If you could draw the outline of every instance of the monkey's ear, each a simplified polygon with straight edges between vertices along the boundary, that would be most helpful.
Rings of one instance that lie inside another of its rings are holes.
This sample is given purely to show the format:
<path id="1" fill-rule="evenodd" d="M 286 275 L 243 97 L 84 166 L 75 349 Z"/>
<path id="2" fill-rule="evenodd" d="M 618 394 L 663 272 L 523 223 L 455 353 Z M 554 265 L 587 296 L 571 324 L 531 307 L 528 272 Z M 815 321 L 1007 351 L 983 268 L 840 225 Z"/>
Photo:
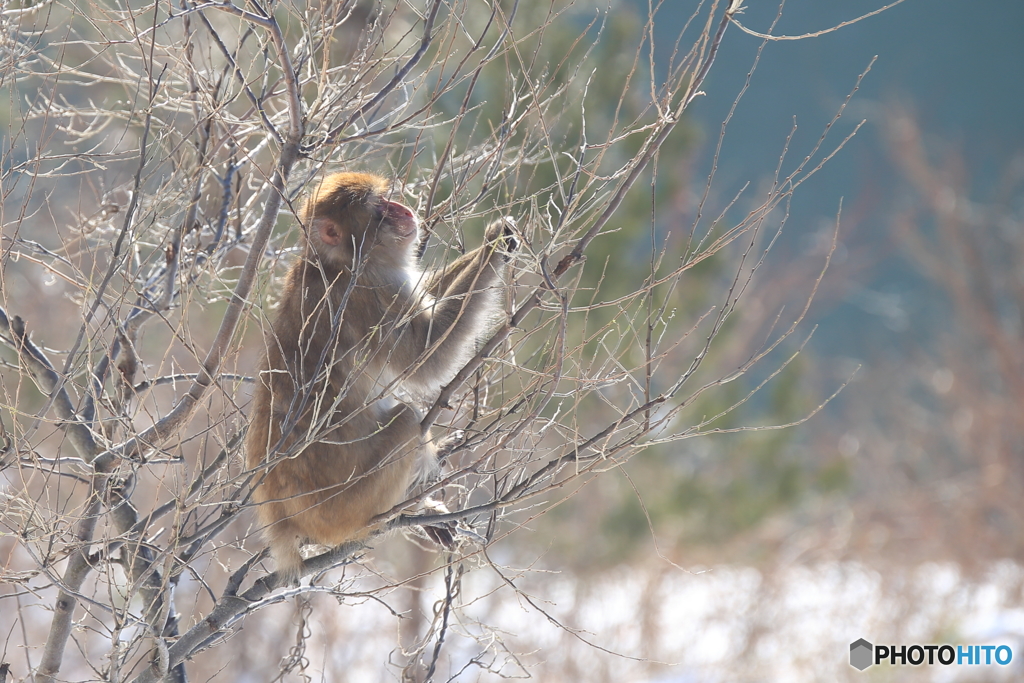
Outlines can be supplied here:
<path id="1" fill-rule="evenodd" d="M 320 241 L 329 246 L 336 246 L 342 242 L 342 233 L 337 224 L 329 218 L 318 217 L 313 219 L 311 227 L 314 236 Z"/>

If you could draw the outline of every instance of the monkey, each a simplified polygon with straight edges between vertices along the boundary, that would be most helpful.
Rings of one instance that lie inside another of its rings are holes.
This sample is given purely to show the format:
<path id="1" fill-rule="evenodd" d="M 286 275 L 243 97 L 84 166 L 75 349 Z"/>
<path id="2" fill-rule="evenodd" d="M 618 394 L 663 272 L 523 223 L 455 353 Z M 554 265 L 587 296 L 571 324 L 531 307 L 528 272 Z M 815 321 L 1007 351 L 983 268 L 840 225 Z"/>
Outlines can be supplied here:
<path id="1" fill-rule="evenodd" d="M 389 180 L 372 174 L 342 172 L 326 176 L 310 194 L 299 213 L 304 235 L 301 257 L 288 269 L 277 311 L 265 334 L 265 350 L 258 371 L 245 447 L 247 468 L 257 475 L 253 496 L 258 518 L 279 573 L 296 581 L 301 570 L 300 544 L 308 542 L 335 547 L 347 541 L 364 539 L 375 530 L 370 520 L 405 500 L 414 478 L 437 467 L 438 445 L 420 426 L 423 415 L 416 406 L 432 403 L 475 352 L 478 343 L 500 313 L 505 274 L 518 244 L 513 219 L 504 218 L 486 227 L 484 244 L 434 272 L 424 273 L 420 268 L 421 225 L 412 208 L 391 199 Z"/>

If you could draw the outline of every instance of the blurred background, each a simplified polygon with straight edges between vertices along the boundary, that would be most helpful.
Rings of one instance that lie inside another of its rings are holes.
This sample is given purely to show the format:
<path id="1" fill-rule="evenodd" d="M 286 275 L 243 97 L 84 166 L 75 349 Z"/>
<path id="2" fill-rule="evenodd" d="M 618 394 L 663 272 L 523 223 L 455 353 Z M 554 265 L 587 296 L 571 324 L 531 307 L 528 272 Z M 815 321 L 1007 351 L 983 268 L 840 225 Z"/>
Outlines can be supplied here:
<path id="1" fill-rule="evenodd" d="M 797 418 L 850 380 L 821 413 L 792 430 L 714 437 L 648 453 L 629 462 L 628 477 L 606 477 L 556 513 L 567 519 L 591 521 L 588 533 L 570 533 L 577 572 L 642 564 L 645 602 L 632 617 L 654 619 L 647 636 L 666 639 L 665 624 L 677 624 L 675 657 L 688 671 L 652 675 L 663 680 L 1020 680 L 1020 662 L 981 671 L 950 667 L 876 667 L 862 674 L 847 665 L 848 644 L 861 636 L 874 643 L 1004 643 L 1024 653 L 1024 320 L 1024 24 L 1024 4 L 909 1 L 833 33 L 805 40 L 768 42 L 723 136 L 713 192 L 724 202 L 749 182 L 755 194 L 770 181 L 795 124 L 782 174 L 801 162 L 865 70 L 872 65 L 832 135 L 845 136 L 860 119 L 867 121 L 843 151 L 795 193 L 788 222 L 746 311 L 803 305 L 781 292 L 810 276 L 805 263 L 829 245 L 842 201 L 838 248 L 807 318 L 818 327 L 801 357 L 761 399 L 745 406 L 736 423 L 778 423 Z M 659 179 L 686 177 L 686 188 L 658 209 L 661 223 L 689 226 L 713 163 L 720 131 L 763 43 L 731 27 L 701 98 L 690 110 L 687 153 L 659 160 Z M 876 10 L 878 1 L 788 1 L 772 34 L 793 36 L 819 31 Z M 664 3 L 655 24 L 655 55 L 663 68 L 692 9 L 685 3 Z M 739 21 L 755 31 L 766 33 L 779 12 L 775 3 L 749 2 Z M 707 604 L 693 593 L 699 585 L 712 592 Z M 647 2 L 635 1 L 636 12 L 646 14 Z M 616 582 L 601 572 L 603 589 Z"/>
<path id="2" fill-rule="evenodd" d="M 885 562 L 951 561 L 980 569 L 1001 558 L 1021 559 L 1024 417 L 1021 413 L 1024 352 L 1022 344 L 1024 176 L 1024 43 L 1017 38 L 1024 23 L 1024 5 L 996 2 L 981 13 L 974 3 L 910 1 L 830 35 L 799 41 L 769 43 L 726 132 L 719 162 L 719 192 L 727 195 L 772 173 L 791 127 L 797 124 L 787 165 L 796 165 L 849 93 L 858 75 L 878 56 L 843 117 L 868 122 L 842 152 L 797 193 L 782 241 L 787 257 L 773 261 L 778 278 L 831 235 L 841 198 L 843 202 L 839 249 L 809 315 L 818 328 L 808 346 L 810 359 L 794 392 L 816 388 L 818 395 L 859 367 L 851 383 L 822 414 L 790 433 L 777 458 L 790 449 L 809 470 L 838 456 L 843 476 L 825 477 L 845 514 L 827 513 L 817 523 L 844 525 L 843 551 Z M 877 8 L 870 2 L 819 3 L 787 2 L 774 34 L 798 35 L 833 26 Z M 705 89 L 709 94 L 739 90 L 760 43 L 752 36 L 731 34 Z M 729 111 L 729 98 L 707 96 L 690 111 L 702 138 L 693 156 L 692 176 L 706 176 L 720 124 Z M 767 31 L 778 9 L 753 2 L 740 20 L 755 31 Z M 669 16 L 679 25 L 686 19 L 681 7 L 666 8 L 661 52 L 671 50 Z M 812 478 L 797 477 L 812 489 Z"/>
<path id="3" fill-rule="evenodd" d="M 714 192 L 729 198 L 748 182 L 755 188 L 772 176 L 791 129 L 796 126 L 782 173 L 801 162 L 873 58 L 877 57 L 837 127 L 842 136 L 861 118 L 867 122 L 845 148 L 797 192 L 762 290 L 779 288 L 806 255 L 820 253 L 831 238 L 842 199 L 838 249 L 809 314 L 816 329 L 795 381 L 770 402 L 786 416 L 785 400 L 806 409 L 851 376 L 851 384 L 819 415 L 786 435 L 756 436 L 773 453 L 767 478 L 748 453 L 725 456 L 736 498 L 717 501 L 733 511 L 704 511 L 738 516 L 721 529 L 781 540 L 787 534 L 763 526 L 777 509 L 802 510 L 820 525 L 842 527 L 842 552 L 885 562 L 951 561 L 980 569 L 1001 558 L 1021 559 L 1024 420 L 1021 411 L 1024 353 L 1021 312 L 1024 292 L 1024 91 L 1020 86 L 1024 72 L 1024 5 L 1005 2 L 985 6 L 957 2 L 923 3 L 910 1 L 839 31 L 807 40 L 768 43 L 723 137 Z M 740 91 L 762 42 L 732 29 L 701 97 L 691 109 L 692 150 L 678 159 L 662 161 L 659 174 L 680 173 L 695 180 L 663 220 L 689 221 L 733 100 L 723 94 Z M 774 34 L 797 35 L 822 30 L 878 8 L 873 2 L 819 3 L 805 0 L 786 3 Z M 666 4 L 656 22 L 656 53 L 667 62 L 688 8 Z M 751 501 L 734 477 L 751 466 L 751 482 L 763 488 L 777 475 L 775 503 L 748 515 L 736 512 Z M 751 29 L 766 33 L 778 11 L 767 3 L 751 3 L 739 20 Z M 739 452 L 744 438 L 723 437 L 713 448 Z M 772 302 L 772 292 L 758 291 L 755 297 Z"/>

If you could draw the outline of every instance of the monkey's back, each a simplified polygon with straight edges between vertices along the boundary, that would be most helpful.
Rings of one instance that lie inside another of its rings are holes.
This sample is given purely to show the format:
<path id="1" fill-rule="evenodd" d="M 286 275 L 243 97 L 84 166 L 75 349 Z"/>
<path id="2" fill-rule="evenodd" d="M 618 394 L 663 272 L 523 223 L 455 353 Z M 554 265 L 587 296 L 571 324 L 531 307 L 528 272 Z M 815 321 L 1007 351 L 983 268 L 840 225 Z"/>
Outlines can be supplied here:
<path id="1" fill-rule="evenodd" d="M 421 444 L 418 419 L 411 408 L 393 399 L 377 398 L 390 379 L 385 376 L 388 354 L 380 330 L 397 323 L 398 310 L 407 304 L 395 300 L 395 294 L 353 286 L 345 273 L 328 273 L 303 258 L 290 269 L 279 309 L 265 337 L 266 350 L 259 368 L 246 447 L 246 467 L 256 471 L 255 499 L 258 517 L 281 569 L 294 572 L 301 560 L 297 547 L 304 540 L 333 546 L 368 534 L 370 519 L 402 501 Z M 382 296 L 396 308 L 391 320 L 372 320 L 371 316 L 380 317 Z"/>

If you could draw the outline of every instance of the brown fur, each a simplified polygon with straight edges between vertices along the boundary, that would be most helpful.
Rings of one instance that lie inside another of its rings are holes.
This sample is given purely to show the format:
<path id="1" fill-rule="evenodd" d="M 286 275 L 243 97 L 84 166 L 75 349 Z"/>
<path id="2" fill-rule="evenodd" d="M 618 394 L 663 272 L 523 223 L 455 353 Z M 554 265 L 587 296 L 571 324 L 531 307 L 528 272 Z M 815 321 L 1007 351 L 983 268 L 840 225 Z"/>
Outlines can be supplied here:
<path id="1" fill-rule="evenodd" d="M 410 208 L 388 200 L 389 182 L 368 174 L 340 173 L 326 177 L 309 197 L 301 215 L 307 233 L 304 254 L 289 270 L 276 317 L 266 335 L 266 354 L 259 370 L 246 446 L 246 466 L 257 471 L 256 511 L 280 571 L 294 578 L 300 574 L 300 545 L 304 540 L 331 546 L 368 535 L 370 519 L 404 500 L 415 470 L 435 466 L 437 448 L 420 431 L 421 414 L 414 406 L 431 402 L 474 352 L 477 341 L 499 309 L 497 297 L 509 252 L 517 245 L 506 220 L 488 226 L 484 245 L 427 277 L 420 272 L 415 254 L 419 240 L 418 223 Z"/>

